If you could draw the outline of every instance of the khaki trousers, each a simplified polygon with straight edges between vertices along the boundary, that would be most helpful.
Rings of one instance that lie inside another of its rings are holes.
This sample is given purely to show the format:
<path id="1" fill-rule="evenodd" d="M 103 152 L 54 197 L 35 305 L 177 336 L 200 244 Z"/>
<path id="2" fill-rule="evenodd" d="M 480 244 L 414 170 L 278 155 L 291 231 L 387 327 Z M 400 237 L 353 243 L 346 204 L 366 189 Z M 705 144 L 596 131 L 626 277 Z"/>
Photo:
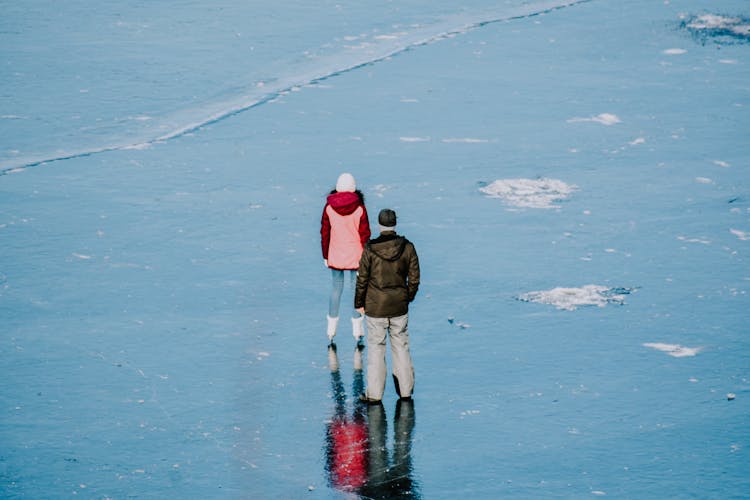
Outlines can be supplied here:
<path id="1" fill-rule="evenodd" d="M 396 390 L 400 397 L 410 397 L 414 386 L 414 370 L 409 349 L 408 324 L 408 314 L 402 316 L 390 318 L 378 318 L 366 317 L 368 350 L 367 355 L 367 380 L 366 397 L 372 400 L 381 400 L 385 389 L 386 373 L 386 336 L 390 337 L 392 370 L 396 386 Z"/>

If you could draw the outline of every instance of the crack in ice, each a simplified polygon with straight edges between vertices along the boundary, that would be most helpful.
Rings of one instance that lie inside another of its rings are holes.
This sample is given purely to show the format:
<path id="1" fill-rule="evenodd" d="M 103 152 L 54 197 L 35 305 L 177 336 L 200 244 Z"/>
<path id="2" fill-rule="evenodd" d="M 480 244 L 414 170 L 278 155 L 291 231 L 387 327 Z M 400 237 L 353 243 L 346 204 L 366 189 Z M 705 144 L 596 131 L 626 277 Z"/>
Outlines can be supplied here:
<path id="1" fill-rule="evenodd" d="M 123 139 L 118 143 L 58 154 L 43 155 L 35 158 L 8 160 L 0 169 L 0 176 L 21 171 L 28 168 L 65 160 L 88 157 L 100 153 L 144 148 L 178 138 L 274 100 L 300 88 L 314 86 L 329 79 L 378 63 L 422 46 L 428 45 L 493 24 L 534 17 L 576 5 L 586 3 L 593 0 L 550 0 L 536 5 L 520 7 L 513 11 L 480 20 L 463 19 L 458 15 L 449 18 L 440 23 L 416 30 L 401 37 L 386 37 L 379 40 L 380 44 L 374 44 L 376 51 L 369 53 L 367 58 L 355 57 L 351 62 L 342 64 L 332 58 L 341 58 L 341 54 L 321 60 L 330 64 L 321 68 L 320 60 L 315 67 L 301 70 L 298 74 L 279 79 L 273 89 L 265 90 L 265 84 L 251 86 L 256 89 L 264 88 L 263 94 L 253 93 L 249 87 L 242 90 L 241 95 L 204 103 L 202 108 L 198 110 L 187 108 L 167 118 L 167 122 L 185 123 L 181 125 L 172 125 L 171 130 L 155 137 L 138 139 Z"/>

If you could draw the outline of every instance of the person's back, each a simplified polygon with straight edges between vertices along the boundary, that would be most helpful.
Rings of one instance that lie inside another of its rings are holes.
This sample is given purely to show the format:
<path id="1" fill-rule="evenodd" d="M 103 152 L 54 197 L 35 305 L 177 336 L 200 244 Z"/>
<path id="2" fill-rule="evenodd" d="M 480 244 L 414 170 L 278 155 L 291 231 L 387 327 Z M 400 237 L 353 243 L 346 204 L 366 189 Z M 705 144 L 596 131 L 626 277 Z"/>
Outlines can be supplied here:
<path id="1" fill-rule="evenodd" d="M 348 173 L 342 173 L 337 180 L 336 187 L 327 197 L 325 206 L 321 217 L 321 247 L 324 264 L 331 269 L 332 283 L 327 320 L 327 337 L 332 343 L 338 326 L 340 304 L 344 286 L 344 274 L 348 271 L 353 286 L 364 244 L 370 239 L 370 226 L 362 192 L 357 189 L 354 177 Z M 352 332 L 357 342 L 364 335 L 363 316 L 352 309 Z"/>
<path id="2" fill-rule="evenodd" d="M 369 276 L 364 277 L 369 281 L 364 306 L 367 315 L 373 317 L 395 317 L 408 313 L 408 305 L 415 297 L 419 283 L 419 273 L 418 260 L 414 246 L 410 241 L 394 232 L 386 231 L 377 238 L 368 242 L 363 253 L 363 258 L 369 261 L 364 267 L 365 272 L 369 272 Z"/>
<path id="3" fill-rule="evenodd" d="M 390 337 L 391 345 L 392 370 L 397 392 L 402 399 L 410 399 L 414 383 L 414 371 L 409 350 L 408 323 L 408 305 L 416 296 L 420 279 L 419 261 L 413 244 L 404 237 L 396 234 L 396 213 L 389 209 L 383 209 L 378 217 L 381 232 L 380 236 L 366 244 L 360 260 L 355 293 L 355 308 L 366 315 L 368 352 L 367 359 L 367 389 L 360 399 L 372 403 L 380 402 L 384 393 L 386 366 L 385 361 L 386 337 Z"/>

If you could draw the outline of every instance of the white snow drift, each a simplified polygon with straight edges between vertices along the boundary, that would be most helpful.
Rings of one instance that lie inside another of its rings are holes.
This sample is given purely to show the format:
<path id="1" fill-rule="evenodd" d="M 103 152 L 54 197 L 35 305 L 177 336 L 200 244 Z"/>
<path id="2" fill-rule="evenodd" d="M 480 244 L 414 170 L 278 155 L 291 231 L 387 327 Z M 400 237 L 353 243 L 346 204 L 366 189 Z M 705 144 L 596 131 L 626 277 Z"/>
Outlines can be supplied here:
<path id="1" fill-rule="evenodd" d="M 526 302 L 532 302 L 553 305 L 558 309 L 572 311 L 583 306 L 592 306 L 603 307 L 609 304 L 616 304 L 620 305 L 624 304 L 625 296 L 631 293 L 634 289 L 626 288 L 615 288 L 593 284 L 577 288 L 570 288 L 558 287 L 550 290 L 529 292 L 519 296 L 519 300 Z"/>
<path id="2" fill-rule="evenodd" d="M 577 186 L 568 184 L 560 180 L 543 178 L 539 179 L 503 179 L 497 180 L 479 189 L 483 193 L 492 198 L 501 198 L 507 205 L 526 208 L 559 208 L 554 202 L 565 199 L 576 190 Z"/>
<path id="3" fill-rule="evenodd" d="M 655 343 L 644 343 L 643 346 L 655 349 L 664 352 L 673 357 L 692 357 L 702 350 L 702 347 L 687 347 L 677 344 Z"/>
<path id="4" fill-rule="evenodd" d="M 606 126 L 610 126 L 619 123 L 621 123 L 621 119 L 617 115 L 609 113 L 603 113 L 596 116 L 588 117 L 575 117 L 567 120 L 568 123 L 587 122 L 592 122 L 601 124 Z"/>
<path id="5" fill-rule="evenodd" d="M 709 14 L 705 14 L 696 18 L 691 22 L 687 24 L 688 28 L 698 31 L 719 30 L 730 32 L 738 36 L 750 36 L 750 25 L 741 18 Z"/>

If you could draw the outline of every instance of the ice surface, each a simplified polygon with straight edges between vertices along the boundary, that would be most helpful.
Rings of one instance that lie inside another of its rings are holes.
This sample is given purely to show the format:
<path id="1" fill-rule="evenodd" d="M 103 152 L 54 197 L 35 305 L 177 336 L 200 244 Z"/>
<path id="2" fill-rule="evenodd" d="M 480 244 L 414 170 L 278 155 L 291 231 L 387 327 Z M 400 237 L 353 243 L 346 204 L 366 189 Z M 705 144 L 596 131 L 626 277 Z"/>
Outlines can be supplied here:
<path id="1" fill-rule="evenodd" d="M 750 223 L 748 37 L 729 30 L 687 27 L 703 15 L 747 19 L 746 0 L 518 1 L 298 2 L 181 1 L 51 2 L 6 2 L 0 21 L 0 170 L 0 217 L 0 497 L 5 498 L 534 498 L 706 498 L 744 498 L 750 493 L 749 242 Z M 399 230 L 415 243 L 424 279 L 410 311 L 410 343 L 417 373 L 413 405 L 400 405 L 389 377 L 382 408 L 355 404 L 365 373 L 347 321 L 341 322 L 335 363 L 331 363 L 325 330 L 330 274 L 321 261 L 318 230 L 325 197 L 342 171 L 351 171 L 365 195 L 371 220 L 384 207 L 399 212 Z M 498 180 L 508 199 L 478 190 Z M 548 304 L 518 300 L 525 293 Z"/>
<path id="2" fill-rule="evenodd" d="M 127 116 L 89 117 L 90 123 L 81 123 L 82 115 L 61 116 L 62 122 L 77 129 L 77 137 L 69 138 L 69 130 L 46 128 L 48 145 L 41 143 L 26 145 L 26 138 L 18 134 L 4 134 L 16 148 L 0 150 L 0 174 L 21 168 L 118 150 L 143 149 L 151 145 L 177 138 L 236 114 L 270 102 L 305 87 L 317 85 L 333 77 L 382 61 L 411 49 L 440 41 L 488 25 L 536 15 L 581 3 L 587 0 L 537 0 L 529 3 L 518 0 L 512 0 L 499 7 L 480 1 L 479 8 L 452 8 L 439 7 L 425 11 L 407 9 L 383 10 L 374 18 L 369 10 L 336 7 L 336 16 L 325 18 L 325 11 L 318 12 L 316 18 L 326 23 L 311 23 L 320 31 L 309 37 L 313 40 L 330 29 L 329 40 L 317 47 L 308 47 L 300 56 L 293 53 L 279 54 L 275 49 L 257 53 L 260 72 L 233 74 L 244 65 L 228 66 L 229 74 L 218 74 L 219 80 L 210 83 L 219 87 L 208 94 L 201 88 L 194 90 L 202 96 L 187 95 L 178 109 L 164 109 L 159 115 L 151 109 L 142 113 L 133 113 Z M 229 6 L 241 18 L 245 16 L 257 19 L 256 24 L 263 27 L 248 40 L 240 40 L 237 45 L 255 54 L 255 44 L 263 45 L 268 42 L 258 36 L 279 37 L 278 33 L 268 32 L 270 25 L 262 22 L 264 15 L 283 15 L 276 12 L 278 6 L 268 3 L 259 12 L 252 4 L 244 7 Z M 370 32 L 354 36 L 336 33 L 341 28 L 334 23 L 338 17 L 346 18 L 345 26 L 363 24 Z M 133 25 L 116 19 L 121 16 L 116 9 L 96 13 L 120 30 L 130 32 Z M 425 22 L 413 22 L 392 33 L 382 34 L 379 30 L 404 23 L 404 18 L 421 18 Z M 218 36 L 204 31 L 213 27 L 209 24 L 195 29 L 201 37 L 211 37 L 213 43 L 225 39 L 228 33 Z M 144 24 L 133 33 L 118 35 L 140 41 L 143 31 L 149 32 L 150 24 Z M 25 116 L 30 120 L 39 119 L 54 110 L 50 108 L 30 109 L 37 116 Z M 296 48 L 297 39 L 293 36 L 278 45 L 282 49 Z M 110 69 L 115 74 L 122 71 L 124 61 L 115 58 Z M 212 8 L 195 5 L 191 14 L 200 15 Z M 161 79 L 174 77 L 155 72 L 148 77 Z M 169 28 L 178 30 L 181 20 L 179 16 Z M 301 21 L 292 16 L 288 21 L 291 28 Z M 208 57 L 212 65 L 211 54 L 204 51 L 196 61 Z M 234 26 L 238 19 L 226 18 L 223 22 Z M 243 38 L 241 31 L 237 31 L 232 44 Z M 234 78 L 234 85 L 227 87 L 223 79 Z M 155 7 L 151 14 L 169 17 Z M 64 14 L 75 15 L 79 5 Z M 52 36 L 46 33 L 38 35 L 40 40 Z M 95 31 L 84 33 L 80 35 L 98 36 Z M 144 39 L 151 41 L 154 34 L 149 33 Z M 89 94 L 88 89 L 80 89 L 78 93 Z M 76 85 L 81 78 L 77 74 L 74 78 Z M 140 90 L 137 84 L 133 83 L 131 88 Z M 245 55 L 231 53 L 232 58 Z M 200 47 L 198 39 L 191 42 Z M 241 25 L 229 29 L 241 30 Z M 111 99 L 123 99 L 118 94 Z M 123 106 L 134 104 L 126 101 Z"/>

